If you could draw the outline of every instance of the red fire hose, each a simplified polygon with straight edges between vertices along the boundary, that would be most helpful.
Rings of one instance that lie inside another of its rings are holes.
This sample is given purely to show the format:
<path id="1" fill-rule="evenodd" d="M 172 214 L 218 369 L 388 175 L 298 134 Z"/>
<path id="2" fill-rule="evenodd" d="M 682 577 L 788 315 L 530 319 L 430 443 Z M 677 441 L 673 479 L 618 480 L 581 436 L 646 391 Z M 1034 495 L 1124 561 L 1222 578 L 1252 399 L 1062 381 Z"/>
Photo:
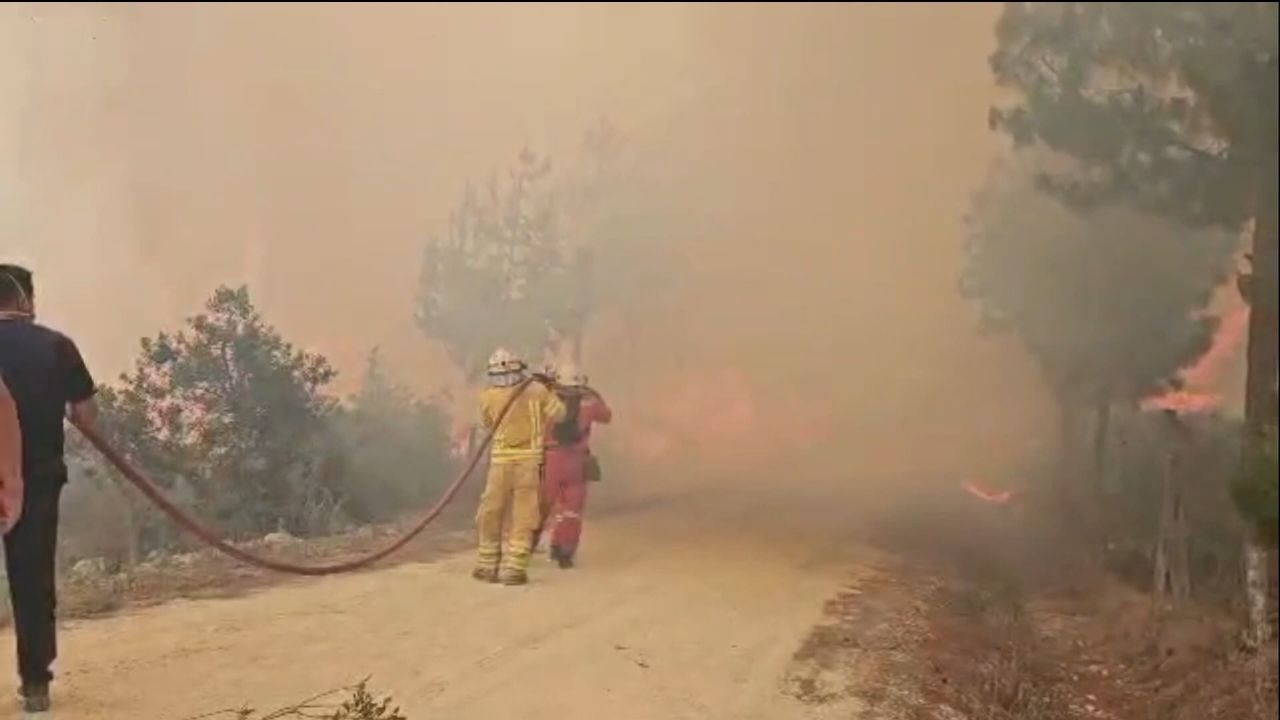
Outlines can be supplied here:
<path id="1" fill-rule="evenodd" d="M 140 471 L 92 427 L 77 427 L 89 442 L 140 491 L 180 527 L 207 545 L 239 561 L 264 569 L 283 573 L 306 576 L 322 576 L 348 572 L 367 567 L 387 557 L 404 547 L 422 532 L 443 511 L 474 472 L 495 434 L 496 430 L 515 402 L 533 380 L 529 378 L 520 384 L 501 410 L 461 473 L 415 525 L 389 545 L 368 555 L 349 561 L 327 565 L 307 566 L 263 557 L 232 545 L 213 530 L 191 516 L 168 499 L 155 483 Z"/>

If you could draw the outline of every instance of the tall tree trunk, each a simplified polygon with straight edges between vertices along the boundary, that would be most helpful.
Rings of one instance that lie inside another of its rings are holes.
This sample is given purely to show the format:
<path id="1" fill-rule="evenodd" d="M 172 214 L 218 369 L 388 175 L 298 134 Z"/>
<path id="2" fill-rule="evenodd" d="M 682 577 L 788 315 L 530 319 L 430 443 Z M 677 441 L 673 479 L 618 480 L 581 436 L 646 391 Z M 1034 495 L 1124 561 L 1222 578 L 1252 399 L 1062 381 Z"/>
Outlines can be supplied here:
<path id="1" fill-rule="evenodd" d="M 1191 591 L 1188 538 L 1189 534 L 1185 514 L 1184 484 L 1185 480 L 1185 458 L 1188 442 L 1186 429 L 1174 413 L 1169 413 L 1170 425 L 1169 444 L 1164 473 L 1159 526 L 1154 556 L 1153 596 L 1158 605 L 1180 605 L 1189 598 Z"/>
<path id="2" fill-rule="evenodd" d="M 1268 180 L 1263 186 L 1267 188 L 1260 201 L 1253 231 L 1251 273 L 1245 290 L 1246 300 L 1250 306 L 1245 397 L 1246 424 L 1251 438 L 1263 438 L 1268 427 L 1275 426 L 1277 407 L 1277 357 L 1280 352 L 1279 321 L 1280 291 L 1277 281 L 1278 245 L 1279 239 L 1277 196 L 1278 191 L 1274 158 Z"/>
<path id="3" fill-rule="evenodd" d="M 1075 455 L 1077 415 L 1075 406 L 1068 399 L 1060 397 L 1058 401 L 1058 438 L 1057 449 L 1058 461 L 1057 466 L 1058 482 L 1067 483 L 1067 479 L 1072 473 Z"/>
<path id="4" fill-rule="evenodd" d="M 1108 523 L 1105 487 L 1112 405 L 1109 391 L 1104 391 L 1095 409 L 1095 420 L 1093 428 L 1092 449 L 1092 496 L 1089 500 L 1091 505 L 1090 516 L 1095 523 L 1095 538 L 1103 549 L 1107 540 Z"/>
<path id="5" fill-rule="evenodd" d="M 1093 489 L 1096 501 L 1101 502 L 1105 491 L 1107 455 L 1112 407 L 1109 396 L 1100 400 L 1095 410 L 1095 420 L 1092 453 L 1093 475 Z"/>
<path id="6" fill-rule="evenodd" d="M 1084 505 L 1081 501 L 1081 490 L 1082 449 L 1079 405 L 1070 398 L 1068 391 L 1062 391 L 1058 397 L 1059 422 L 1058 433 L 1058 459 L 1055 477 L 1055 494 L 1061 510 L 1061 518 L 1067 528 L 1077 528 L 1083 520 Z"/>
<path id="7" fill-rule="evenodd" d="M 1250 539 L 1246 541 L 1244 552 L 1244 562 L 1245 588 L 1249 623 L 1246 635 L 1246 646 L 1255 650 L 1263 646 L 1270 637 L 1271 619 L 1269 609 L 1269 593 L 1268 550 L 1250 534 Z"/>
<path id="8" fill-rule="evenodd" d="M 1277 357 L 1280 352 L 1278 333 L 1280 290 L 1277 283 L 1278 243 L 1277 193 L 1280 182 L 1280 159 L 1274 156 L 1263 170 L 1253 234 L 1251 272 L 1248 282 L 1242 289 L 1250 306 L 1245 397 L 1245 457 L 1250 456 L 1255 445 L 1266 441 L 1266 430 L 1276 424 L 1277 398 Z M 1251 647 L 1260 647 L 1273 636 L 1268 609 L 1267 549 L 1260 543 L 1256 533 L 1250 532 L 1246 539 L 1245 556 L 1245 583 L 1249 612 L 1249 627 L 1245 638 Z"/>

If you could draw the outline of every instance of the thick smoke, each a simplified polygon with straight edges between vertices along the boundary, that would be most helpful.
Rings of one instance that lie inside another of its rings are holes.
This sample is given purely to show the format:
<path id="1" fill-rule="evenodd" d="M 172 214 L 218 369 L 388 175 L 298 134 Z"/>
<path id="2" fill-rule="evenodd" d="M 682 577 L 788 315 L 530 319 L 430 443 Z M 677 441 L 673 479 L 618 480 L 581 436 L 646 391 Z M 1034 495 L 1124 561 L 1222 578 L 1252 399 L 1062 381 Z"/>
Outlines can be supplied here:
<path id="1" fill-rule="evenodd" d="M 986 65 L 996 8 L 984 6 L 405 6 L 9 6 L 0 9 L 0 95 L 12 111 L 0 117 L 0 248 L 22 247 L 38 265 L 43 315 L 74 332 L 104 379 L 128 366 L 138 337 L 178 322 L 221 282 L 248 282 L 265 314 L 290 337 L 329 356 L 352 378 L 369 348 L 379 344 L 412 386 L 427 393 L 453 380 L 441 357 L 412 325 L 412 304 L 422 243 L 445 221 L 464 184 L 504 165 L 524 143 L 563 158 L 595 119 L 607 116 L 630 137 L 645 173 L 660 179 L 671 215 L 662 239 L 674 291 L 620 325 L 604 312 L 586 343 L 591 374 L 621 407 L 612 442 L 636 457 L 734 473 L 771 463 L 830 478 L 933 476 L 948 479 L 1012 472 L 1036 446 L 1044 406 L 1037 377 L 1014 345 L 977 336 L 973 312 L 956 293 L 963 213 L 998 146 L 984 122 L 994 92 Z"/>

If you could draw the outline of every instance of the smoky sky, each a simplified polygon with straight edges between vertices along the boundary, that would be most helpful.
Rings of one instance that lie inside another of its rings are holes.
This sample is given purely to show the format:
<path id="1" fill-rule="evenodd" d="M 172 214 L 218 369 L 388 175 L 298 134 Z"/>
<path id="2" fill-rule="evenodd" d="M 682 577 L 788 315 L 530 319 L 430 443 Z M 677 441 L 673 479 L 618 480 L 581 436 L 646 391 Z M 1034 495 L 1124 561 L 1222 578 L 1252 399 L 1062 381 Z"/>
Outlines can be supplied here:
<path id="1" fill-rule="evenodd" d="M 411 314 L 422 244 L 443 225 L 466 184 L 504 166 L 526 144 L 557 159 L 572 154 L 586 128 L 603 116 L 621 128 L 669 214 L 660 237 L 672 289 L 643 298 L 624 327 L 604 308 L 586 341 L 588 371 L 619 405 L 618 439 L 632 430 L 683 435 L 719 412 L 723 424 L 694 447 L 712 458 L 754 436 L 786 459 L 838 454 L 826 467 L 877 473 L 924 472 L 957 475 L 1008 472 L 1041 441 L 1045 404 L 1038 376 L 1014 342 L 977 334 L 974 310 L 957 295 L 965 210 L 1002 145 L 985 124 L 995 93 L 986 64 L 998 6 L 965 4 L 731 5 L 216 5 L 5 5 L 0 14 L 0 246 L 37 266 L 41 315 L 74 335 L 103 380 L 129 367 L 139 336 L 177 325 L 218 283 L 248 283 L 264 314 L 293 341 L 330 356 L 350 381 L 371 346 L 380 345 L 405 383 L 425 394 L 454 382 L 441 353 L 416 331 Z"/>

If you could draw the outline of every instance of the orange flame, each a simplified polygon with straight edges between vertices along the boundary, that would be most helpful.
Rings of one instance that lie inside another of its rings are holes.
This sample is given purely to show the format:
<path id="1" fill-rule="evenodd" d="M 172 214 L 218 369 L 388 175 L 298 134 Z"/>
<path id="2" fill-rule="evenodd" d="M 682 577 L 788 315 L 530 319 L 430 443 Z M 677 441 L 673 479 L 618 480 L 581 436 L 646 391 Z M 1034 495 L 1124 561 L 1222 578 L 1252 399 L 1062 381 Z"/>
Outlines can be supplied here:
<path id="1" fill-rule="evenodd" d="M 969 481 L 964 481 L 962 484 L 963 489 L 978 499 L 991 504 L 1002 505 L 1006 505 L 1018 495 L 1011 491 L 1007 490 L 995 492 L 985 490 L 974 483 Z"/>
<path id="2" fill-rule="evenodd" d="M 1220 384 L 1229 364 L 1242 344 L 1246 334 L 1249 314 L 1248 306 L 1234 292 L 1228 296 L 1234 298 L 1231 307 L 1225 311 L 1209 348 L 1192 365 L 1179 372 L 1182 388 L 1144 399 L 1140 406 L 1145 410 L 1160 410 L 1181 413 L 1204 413 L 1219 409 L 1223 400 L 1222 395 L 1216 389 Z"/>
<path id="3" fill-rule="evenodd" d="M 1241 346 L 1247 330 L 1249 311 L 1248 306 L 1242 303 L 1226 312 L 1216 332 L 1210 347 L 1192 366 L 1180 374 L 1187 387 L 1206 389 L 1215 386 L 1220 380 L 1237 349 Z"/>
<path id="4" fill-rule="evenodd" d="M 1162 410 L 1183 413 L 1202 413 L 1214 410 L 1221 406 L 1222 398 L 1220 394 L 1180 390 L 1170 392 L 1143 400 L 1141 404 L 1142 409 L 1150 411 Z"/>
<path id="5" fill-rule="evenodd" d="M 718 371 L 685 373 L 661 383 L 637 403 L 638 413 L 615 431 L 627 453 L 638 459 L 652 462 L 674 457 L 681 448 L 695 449 L 700 459 L 723 466 L 766 455 L 808 448 L 825 438 L 830 428 L 829 418 L 807 401 L 797 397 L 765 398 L 759 385 L 737 367 Z"/>

